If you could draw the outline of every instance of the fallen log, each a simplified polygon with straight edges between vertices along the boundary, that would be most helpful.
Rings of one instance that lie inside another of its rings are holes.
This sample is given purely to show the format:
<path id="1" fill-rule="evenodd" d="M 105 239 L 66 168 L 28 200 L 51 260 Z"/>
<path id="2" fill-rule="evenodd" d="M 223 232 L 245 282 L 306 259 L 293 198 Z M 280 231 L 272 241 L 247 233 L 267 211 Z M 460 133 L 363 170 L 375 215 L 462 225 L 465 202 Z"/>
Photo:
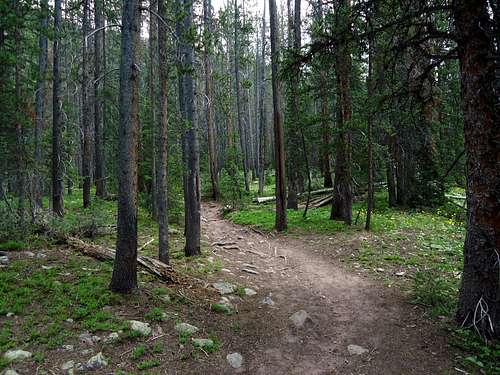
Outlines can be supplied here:
<path id="1" fill-rule="evenodd" d="M 62 239 L 59 235 L 58 238 L 81 254 L 92 257 L 98 260 L 105 261 L 114 261 L 116 253 L 116 250 L 85 242 L 75 237 L 63 236 Z M 144 268 L 149 273 L 168 283 L 180 283 L 182 278 L 175 272 L 171 266 L 159 261 L 159 260 L 146 256 L 138 256 L 137 259 L 138 264 Z"/>
<path id="2" fill-rule="evenodd" d="M 259 203 L 257 204 L 264 203 L 273 201 L 277 198 L 275 196 L 271 196 L 267 197 L 260 197 L 254 198 L 254 202 Z M 326 188 L 317 190 L 309 192 L 312 195 L 316 195 L 320 194 L 333 192 L 333 188 Z M 299 197 L 303 196 L 307 196 L 308 192 L 306 192 L 298 194 Z"/>

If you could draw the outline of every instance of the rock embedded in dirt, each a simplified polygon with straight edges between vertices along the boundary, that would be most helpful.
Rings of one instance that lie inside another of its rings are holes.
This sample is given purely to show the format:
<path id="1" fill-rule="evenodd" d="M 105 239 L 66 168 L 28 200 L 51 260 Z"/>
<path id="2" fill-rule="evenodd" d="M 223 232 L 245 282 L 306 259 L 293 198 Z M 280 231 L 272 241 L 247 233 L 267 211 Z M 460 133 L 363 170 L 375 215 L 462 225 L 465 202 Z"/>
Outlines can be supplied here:
<path id="1" fill-rule="evenodd" d="M 209 348 L 214 346 L 214 344 L 213 340 L 209 339 L 197 338 L 193 338 L 192 340 L 193 344 L 195 347 L 204 348 Z"/>
<path id="2" fill-rule="evenodd" d="M 32 354 L 31 352 L 25 351 L 20 349 L 16 349 L 14 350 L 8 350 L 8 351 L 4 353 L 3 358 L 8 362 L 13 362 L 25 360 L 31 358 Z"/>
<path id="3" fill-rule="evenodd" d="M 263 299 L 262 304 L 263 304 L 271 306 L 274 306 L 275 304 L 275 303 L 271 298 L 270 296 L 267 296 Z"/>
<path id="4" fill-rule="evenodd" d="M 2 375 L 19 375 L 19 373 L 18 373 L 13 369 L 8 369 L 3 372 L 2 371 Z"/>
<path id="5" fill-rule="evenodd" d="M 66 371 L 67 371 L 74 368 L 75 366 L 75 362 L 73 360 L 69 360 L 61 365 L 61 370 Z"/>
<path id="6" fill-rule="evenodd" d="M 99 353 L 89 359 L 85 365 L 85 369 L 89 371 L 91 371 L 99 369 L 108 365 L 108 363 L 106 359 L 103 355 L 101 351 Z"/>
<path id="7" fill-rule="evenodd" d="M 119 333 L 115 332 L 111 332 L 104 340 L 104 343 L 107 344 L 111 344 L 119 340 Z"/>
<path id="8" fill-rule="evenodd" d="M 226 358 L 229 364 L 232 368 L 237 369 L 241 367 L 243 363 L 243 358 L 241 354 L 239 353 L 235 352 L 227 355 Z"/>
<path id="9" fill-rule="evenodd" d="M 188 323 L 179 323 L 175 325 L 175 329 L 179 334 L 184 335 L 190 335 L 195 333 L 199 331 L 199 328 L 195 326 Z"/>
<path id="10" fill-rule="evenodd" d="M 13 317 L 15 314 L 12 312 L 8 312 L 6 315 L 6 317 Z"/>
<path id="11" fill-rule="evenodd" d="M 139 333 L 143 336 L 149 336 L 152 332 L 152 330 L 149 324 L 147 323 L 142 322 L 134 320 L 129 320 L 131 330 Z"/>
<path id="12" fill-rule="evenodd" d="M 299 310 L 290 316 L 289 318 L 293 324 L 296 328 L 303 328 L 305 324 L 310 323 L 312 323 L 312 320 L 308 313 L 304 310 Z"/>
<path id="13" fill-rule="evenodd" d="M 73 351 L 74 349 L 74 345 L 63 345 L 62 349 L 66 351 Z"/>
<path id="14" fill-rule="evenodd" d="M 0 256 L 0 264 L 4 265 L 8 265 L 9 263 L 9 258 L 6 256 Z"/>
<path id="15" fill-rule="evenodd" d="M 244 292 L 246 296 L 254 296 L 258 293 L 256 291 L 250 288 L 244 288 Z"/>
<path id="16" fill-rule="evenodd" d="M 41 259 L 46 258 L 47 256 L 46 254 L 42 253 L 37 253 L 36 258 Z"/>
<path id="17" fill-rule="evenodd" d="M 226 282 L 217 282 L 212 284 L 212 286 L 222 295 L 230 294 L 236 291 L 236 286 L 230 283 Z"/>
<path id="18" fill-rule="evenodd" d="M 369 352 L 369 350 L 360 346 L 350 344 L 352 345 L 348 345 L 348 351 L 350 355 L 362 355 Z"/>

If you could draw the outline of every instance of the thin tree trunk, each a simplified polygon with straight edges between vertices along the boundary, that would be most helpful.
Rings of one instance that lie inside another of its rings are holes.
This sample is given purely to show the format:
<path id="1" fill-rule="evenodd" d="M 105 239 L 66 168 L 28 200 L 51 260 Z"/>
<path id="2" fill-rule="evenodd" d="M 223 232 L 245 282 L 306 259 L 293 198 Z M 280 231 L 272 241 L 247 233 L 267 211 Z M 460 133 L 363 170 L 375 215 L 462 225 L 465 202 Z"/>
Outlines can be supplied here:
<path id="1" fill-rule="evenodd" d="M 245 137 L 242 118 L 241 101 L 241 94 L 239 65 L 240 53 L 239 28 L 239 14 L 238 1 L 234 0 L 234 53 L 235 75 L 236 97 L 237 115 L 237 119 L 240 143 L 242 158 L 243 173 L 244 175 L 245 190 L 249 193 L 248 170 L 247 172 L 246 150 Z"/>
<path id="2" fill-rule="evenodd" d="M 370 11 L 368 22 L 369 26 L 368 51 L 368 71 L 367 82 L 368 112 L 367 117 L 368 159 L 368 187 L 367 208 L 367 212 L 365 226 L 365 230 L 370 230 L 372 211 L 373 211 L 374 191 L 374 184 L 373 177 L 374 179 L 373 162 L 373 133 L 374 111 L 373 101 L 374 93 L 373 70 L 373 54 L 374 48 L 373 25 L 373 8 Z"/>
<path id="3" fill-rule="evenodd" d="M 41 15 L 39 37 L 38 75 L 37 79 L 36 102 L 36 121 L 35 126 L 34 149 L 35 171 L 33 192 L 35 204 L 42 209 L 42 204 L 43 183 L 41 169 L 43 164 L 42 159 L 42 134 L 45 127 L 45 106 L 46 86 L 48 58 L 48 36 L 47 38 L 49 17 L 48 0 L 41 1 Z"/>
<path id="4" fill-rule="evenodd" d="M 259 134 L 259 195 L 262 195 L 264 191 L 265 181 L 265 172 L 267 140 L 266 114 L 265 98 L 266 94 L 265 85 L 265 64 L 266 38 L 265 2 L 262 19 L 261 51 L 259 70 L 259 114 L 260 121 Z"/>
<path id="5" fill-rule="evenodd" d="M 208 152 L 209 166 L 212 188 L 212 199 L 217 200 L 220 198 L 217 168 L 217 163 L 215 143 L 214 113 L 213 88 L 213 77 L 211 56 L 213 43 L 212 40 L 212 6 L 210 0 L 204 0 L 203 4 L 204 10 L 204 54 L 205 76 L 205 92 L 207 105 L 206 110 L 206 117 L 208 137 Z"/>
<path id="6" fill-rule="evenodd" d="M 281 91 L 278 73 L 279 63 L 279 53 L 277 9 L 275 0 L 269 0 L 270 20 L 271 44 L 272 87 L 273 89 L 273 111 L 274 127 L 275 149 L 276 181 L 275 190 L 276 188 L 276 211 L 275 226 L 276 230 L 281 231 L 286 230 L 287 226 L 286 199 L 286 184 L 285 161 L 284 138 L 284 134 L 282 117 L 281 98 Z"/>
<path id="7" fill-rule="evenodd" d="M 150 8 L 149 29 L 149 70 L 148 81 L 150 109 L 150 113 L 152 125 L 152 136 L 153 140 L 152 151 L 152 181 L 151 198 L 152 215 L 155 220 L 158 220 L 158 176 L 159 170 L 157 167 L 158 154 L 156 138 L 157 118 L 157 110 L 160 106 L 157 102 L 157 87 L 156 83 L 157 71 L 159 65 L 157 60 L 158 56 L 158 23 L 157 16 L 153 13 L 157 13 L 158 7 L 157 0 L 150 0 L 149 4 Z"/>
<path id="8" fill-rule="evenodd" d="M 121 53 L 120 66 L 120 94 L 119 99 L 120 119 L 118 133 L 118 205 L 117 242 L 113 273 L 110 287 L 113 292 L 130 292 L 137 287 L 137 187 L 138 183 L 137 174 L 138 163 L 137 152 L 138 143 L 139 77 L 137 62 L 137 55 L 139 44 L 140 28 L 139 21 L 140 15 L 139 8 L 140 2 L 136 0 L 123 0 L 122 11 Z"/>
<path id="9" fill-rule="evenodd" d="M 53 115 L 52 138 L 52 206 L 53 214 L 60 217 L 64 216 L 63 199 L 63 188 L 61 140 L 62 136 L 61 105 L 61 92 L 60 55 L 61 25 L 62 12 L 61 11 L 61 0 L 54 0 L 54 30 L 53 53 Z"/>
<path id="10" fill-rule="evenodd" d="M 20 73 L 21 75 L 20 68 L 19 59 L 16 59 L 15 68 L 15 103 L 16 109 L 15 120 L 16 142 L 16 192 L 18 196 L 18 202 L 17 211 L 19 219 L 19 226 L 24 233 L 25 226 L 25 209 L 26 187 L 26 174 L 24 142 L 22 119 L 21 90 Z M 21 56 L 21 36 L 19 28 L 16 26 L 14 33 L 15 47 L 17 56 Z M 15 9 L 18 14 L 18 4 Z"/>
<path id="11" fill-rule="evenodd" d="M 468 215 L 467 232 L 464 247 L 464 266 L 460 290 L 457 317 L 458 322 L 475 329 L 483 336 L 500 339 L 500 291 L 498 278 L 500 265 L 500 222 L 499 218 L 500 206 L 500 171 L 498 167 L 500 138 L 498 128 L 500 123 L 499 112 L 495 108 L 498 99 L 495 95 L 493 83 L 495 79 L 495 63 L 493 57 L 493 37 L 485 25 L 489 24 L 487 0 L 455 0 L 453 4 L 454 16 L 457 35 L 464 117 L 465 141 L 467 160 L 467 197 Z"/>
<path id="12" fill-rule="evenodd" d="M 158 50 L 159 82 L 159 119 L 157 135 L 157 145 L 158 159 L 157 166 L 158 170 L 157 177 L 157 185 L 158 189 L 157 194 L 158 221 L 159 227 L 159 260 L 167 264 L 169 263 L 168 230 L 168 187 L 167 183 L 168 169 L 168 101 L 167 38 L 167 28 L 162 22 L 158 22 Z M 157 0 L 157 13 L 163 19 L 167 19 L 167 8 L 165 0 Z"/>
<path id="13" fill-rule="evenodd" d="M 105 166 L 103 136 L 103 108 L 102 103 L 104 100 L 102 93 L 101 69 L 103 62 L 104 28 L 102 30 L 94 34 L 94 116 L 95 138 L 95 174 L 96 196 L 103 198 L 106 196 L 105 173 Z M 104 7 L 103 0 L 95 0 L 95 28 L 98 29 L 104 27 L 104 17 L 103 13 Z"/>
<path id="14" fill-rule="evenodd" d="M 82 165 L 83 189 L 83 207 L 85 208 L 89 207 L 90 203 L 91 175 L 91 147 L 90 110 L 88 94 L 88 88 L 89 84 L 88 79 L 88 58 L 87 35 L 89 34 L 90 26 L 89 16 L 90 12 L 89 0 L 85 0 L 83 1 L 82 52 L 82 116 L 83 138 L 83 150 L 82 155 L 83 161 Z"/>

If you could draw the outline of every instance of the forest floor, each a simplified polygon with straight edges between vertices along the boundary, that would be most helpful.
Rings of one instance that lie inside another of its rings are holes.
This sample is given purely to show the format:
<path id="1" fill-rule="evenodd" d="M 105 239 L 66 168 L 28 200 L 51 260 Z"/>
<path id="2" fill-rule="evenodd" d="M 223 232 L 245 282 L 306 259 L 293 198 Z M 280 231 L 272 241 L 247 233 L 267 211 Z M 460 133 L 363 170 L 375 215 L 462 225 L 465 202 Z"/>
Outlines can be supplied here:
<path id="1" fill-rule="evenodd" d="M 236 213 L 231 220 L 223 218 L 218 205 L 205 202 L 202 214 L 203 236 L 203 257 L 188 260 L 182 256 L 182 234 L 175 230 L 171 235 L 171 254 L 173 266 L 187 280 L 181 284 L 167 285 L 141 270 L 139 275 L 140 287 L 137 293 L 127 296 L 114 295 L 107 290 L 113 265 L 80 255 L 67 245 L 40 241 L 37 247 L 7 252 L 9 260 L 0 270 L 0 353 L 16 349 L 30 351 L 31 358 L 10 363 L 0 356 L 0 368 L 13 368 L 20 374 L 71 374 L 94 365 L 93 373 L 122 375 L 137 374 L 382 374 L 428 374 L 493 373 L 477 357 L 450 345 L 450 317 L 415 303 L 409 287 L 417 269 L 414 250 L 421 239 L 416 231 L 398 230 L 396 237 L 385 234 L 353 230 L 324 233 L 307 229 L 280 234 L 234 223 L 253 217 L 247 212 Z M 428 244 L 431 251 L 421 256 L 427 262 L 444 264 L 442 254 L 454 252 L 440 244 Z M 131 328 L 130 319 L 146 323 L 153 331 L 145 337 Z M 139 240 L 144 244 L 154 236 L 154 225 L 142 225 Z M 212 285 L 224 281 L 235 288 L 223 298 Z M 180 322 L 192 324 L 200 329 L 194 333 L 179 333 L 175 327 Z M 226 356 L 232 353 L 240 353 L 243 361 L 238 369 L 230 366 Z M 96 237 L 95 242 L 111 246 L 114 241 L 114 233 Z M 140 252 L 154 256 L 155 247 L 153 243 Z M 193 339 L 210 339 L 199 347 Z M 447 265 L 446 272 L 453 276 L 454 268 Z M 262 223 L 266 223 L 265 215 L 257 211 Z M 462 233 L 456 233 L 455 241 L 462 241 Z M 384 263 L 373 263 L 380 258 Z"/>

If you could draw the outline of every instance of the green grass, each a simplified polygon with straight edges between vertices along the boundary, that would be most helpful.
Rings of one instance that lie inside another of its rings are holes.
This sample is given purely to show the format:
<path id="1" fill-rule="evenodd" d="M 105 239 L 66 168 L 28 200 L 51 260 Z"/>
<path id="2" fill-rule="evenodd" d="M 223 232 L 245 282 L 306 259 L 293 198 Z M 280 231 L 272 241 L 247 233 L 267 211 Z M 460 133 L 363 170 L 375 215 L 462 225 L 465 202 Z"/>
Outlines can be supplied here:
<path id="1" fill-rule="evenodd" d="M 5 251 L 10 250 L 10 251 L 15 250 L 21 250 L 26 248 L 27 246 L 27 244 L 23 242 L 11 240 L 8 240 L 8 241 L 1 243 L 0 244 L 0 251 L 5 250 Z"/>
<path id="2" fill-rule="evenodd" d="M 153 359 L 149 360 L 146 360 L 138 364 L 137 367 L 140 370 L 144 370 L 160 366 L 161 365 L 161 361 L 158 359 Z"/>

